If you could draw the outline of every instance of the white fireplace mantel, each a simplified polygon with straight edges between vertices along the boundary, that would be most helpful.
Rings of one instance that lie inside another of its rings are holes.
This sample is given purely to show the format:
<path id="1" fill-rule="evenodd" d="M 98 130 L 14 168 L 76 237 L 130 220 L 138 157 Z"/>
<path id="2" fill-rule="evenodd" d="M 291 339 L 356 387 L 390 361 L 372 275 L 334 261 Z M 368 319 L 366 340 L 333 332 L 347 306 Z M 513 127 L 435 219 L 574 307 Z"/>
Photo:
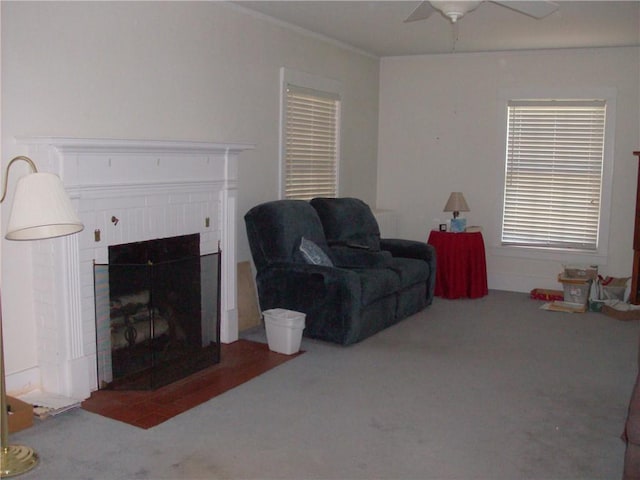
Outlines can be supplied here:
<path id="1" fill-rule="evenodd" d="M 221 250 L 221 342 L 230 343 L 238 338 L 236 259 L 237 164 L 239 153 L 255 148 L 251 145 L 180 141 L 97 139 L 37 137 L 17 139 L 18 144 L 24 145 L 40 171 L 56 173 L 60 176 L 86 228 L 78 234 L 34 243 L 34 290 L 40 384 L 45 391 L 82 399 L 87 398 L 97 387 L 93 263 L 108 263 L 108 246 L 118 244 L 195 233 L 200 233 L 202 255 Z"/>

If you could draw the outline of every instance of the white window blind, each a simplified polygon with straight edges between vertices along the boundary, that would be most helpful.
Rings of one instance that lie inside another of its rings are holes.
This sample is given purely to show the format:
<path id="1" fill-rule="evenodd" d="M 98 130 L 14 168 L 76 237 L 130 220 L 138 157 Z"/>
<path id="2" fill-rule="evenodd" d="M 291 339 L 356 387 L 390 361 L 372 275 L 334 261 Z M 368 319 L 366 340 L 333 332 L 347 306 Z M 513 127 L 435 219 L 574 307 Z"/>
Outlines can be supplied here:
<path id="1" fill-rule="evenodd" d="M 574 101 L 542 100 L 522 101 L 508 101 L 507 150 L 502 233 L 502 244 L 541 247 L 588 250 L 597 250 L 602 186 L 606 103 L 602 100 Z"/>
<path id="2" fill-rule="evenodd" d="M 337 196 L 338 167 L 339 117 L 340 102 L 337 95 L 288 84 L 286 88 L 286 106 L 284 152 L 285 167 L 284 182 L 284 198 L 308 200 L 317 196 L 330 197 Z"/>

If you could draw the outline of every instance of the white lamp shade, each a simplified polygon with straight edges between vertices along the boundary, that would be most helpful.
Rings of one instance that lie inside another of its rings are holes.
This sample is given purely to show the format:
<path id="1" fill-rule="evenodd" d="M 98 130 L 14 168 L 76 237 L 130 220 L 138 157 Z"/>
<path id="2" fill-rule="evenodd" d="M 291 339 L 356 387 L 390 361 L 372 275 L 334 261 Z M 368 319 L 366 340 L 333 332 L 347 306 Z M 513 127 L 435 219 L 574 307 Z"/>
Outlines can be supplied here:
<path id="1" fill-rule="evenodd" d="M 443 210 L 445 212 L 466 212 L 470 211 L 462 192 L 452 192 Z"/>
<path id="2" fill-rule="evenodd" d="M 60 179 L 57 175 L 50 173 L 33 173 L 21 177 L 17 183 L 5 238 L 9 240 L 29 240 L 42 239 L 63 236 L 81 231 L 84 227 L 75 211 Z"/>

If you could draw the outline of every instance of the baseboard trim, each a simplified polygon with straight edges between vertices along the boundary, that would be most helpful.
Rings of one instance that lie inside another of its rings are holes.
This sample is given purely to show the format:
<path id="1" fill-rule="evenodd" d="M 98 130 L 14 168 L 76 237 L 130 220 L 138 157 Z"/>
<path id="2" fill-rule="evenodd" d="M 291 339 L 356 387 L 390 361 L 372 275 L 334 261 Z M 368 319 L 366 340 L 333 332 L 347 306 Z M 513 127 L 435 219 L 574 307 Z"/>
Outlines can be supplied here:
<path id="1" fill-rule="evenodd" d="M 506 275 L 504 274 L 493 274 L 488 276 L 488 285 L 489 289 L 527 293 L 535 288 L 556 289 L 562 289 L 555 278 L 550 278 L 546 276 L 523 275 L 513 274 Z"/>

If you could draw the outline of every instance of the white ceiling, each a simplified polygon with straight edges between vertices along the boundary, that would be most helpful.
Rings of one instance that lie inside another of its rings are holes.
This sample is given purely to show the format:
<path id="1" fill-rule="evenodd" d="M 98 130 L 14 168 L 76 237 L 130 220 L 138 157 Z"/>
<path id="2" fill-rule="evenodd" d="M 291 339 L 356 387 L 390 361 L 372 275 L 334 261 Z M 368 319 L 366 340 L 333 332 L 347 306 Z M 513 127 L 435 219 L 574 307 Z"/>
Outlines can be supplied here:
<path id="1" fill-rule="evenodd" d="M 560 8 L 545 18 L 535 19 L 499 5 L 486 1 L 460 19 L 455 26 L 449 20 L 436 12 L 425 20 L 408 23 L 403 22 L 421 2 L 413 1 L 309 1 L 240 1 L 232 2 L 241 7 L 329 38 L 378 57 L 422 54 L 562 48 L 597 47 L 640 45 L 640 1 L 556 1 Z"/>

